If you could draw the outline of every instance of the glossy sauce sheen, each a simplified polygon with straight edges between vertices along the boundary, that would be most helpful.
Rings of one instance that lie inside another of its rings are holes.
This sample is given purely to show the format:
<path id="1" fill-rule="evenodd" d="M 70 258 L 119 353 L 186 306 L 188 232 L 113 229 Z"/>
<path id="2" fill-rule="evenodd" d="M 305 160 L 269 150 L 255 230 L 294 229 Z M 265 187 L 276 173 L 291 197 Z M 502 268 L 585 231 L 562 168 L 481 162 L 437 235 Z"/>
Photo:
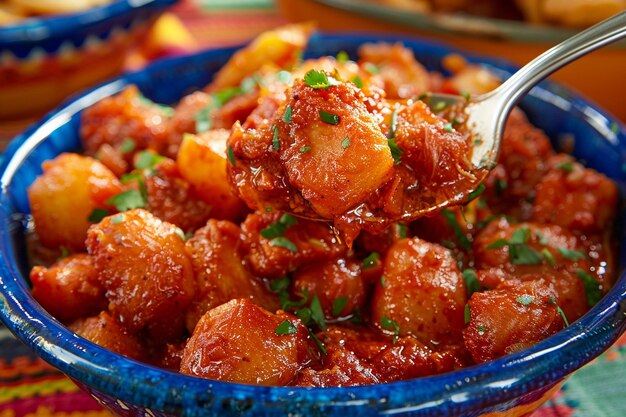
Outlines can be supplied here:
<path id="1" fill-rule="evenodd" d="M 618 196 L 617 187 L 608 178 L 553 150 L 548 139 L 516 109 L 508 120 L 497 164 L 468 203 L 463 190 L 474 178 L 469 166 L 469 139 L 418 98 L 424 91 L 479 94 L 495 85 L 483 70 L 450 58 L 451 78 L 428 72 L 402 45 L 364 44 L 357 61 L 328 57 L 297 63 L 311 30 L 310 26 L 290 25 L 262 35 L 232 58 L 205 89 L 184 97 L 174 109 L 147 101 L 133 86 L 83 112 L 81 129 L 85 155 L 63 154 L 47 163 L 28 191 L 36 230 L 32 273 L 33 295 L 48 311 L 81 336 L 125 356 L 197 377 L 250 384 L 328 387 L 376 384 L 449 372 L 527 348 L 581 317 L 613 284 L 615 265 L 611 232 Z M 458 196 L 458 204 L 417 219 L 403 219 L 401 214 L 442 196 Z M 313 70 L 334 81 L 316 89 L 307 80 Z"/>

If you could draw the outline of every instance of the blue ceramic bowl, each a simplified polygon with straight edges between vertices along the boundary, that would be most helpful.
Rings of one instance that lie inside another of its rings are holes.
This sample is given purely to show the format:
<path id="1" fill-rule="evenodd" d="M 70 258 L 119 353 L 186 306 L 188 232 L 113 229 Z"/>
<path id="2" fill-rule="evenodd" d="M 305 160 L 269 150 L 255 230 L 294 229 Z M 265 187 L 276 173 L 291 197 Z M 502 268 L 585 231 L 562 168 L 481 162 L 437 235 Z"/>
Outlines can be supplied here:
<path id="1" fill-rule="evenodd" d="M 131 83 L 137 84 L 150 99 L 163 103 L 174 103 L 183 95 L 205 85 L 229 57 L 234 49 L 220 49 L 157 63 L 142 71 L 124 76 L 77 98 L 49 115 L 41 122 L 13 141 L 0 162 L 0 248 L 2 255 L 0 266 L 0 317 L 13 332 L 44 359 L 64 372 L 105 405 L 121 415 L 250 416 L 314 416 L 361 417 L 385 415 L 446 416 L 522 416 L 539 406 L 567 376 L 608 348 L 626 328 L 626 276 L 622 275 L 612 290 L 586 315 L 563 331 L 524 351 L 490 362 L 448 374 L 387 384 L 348 388 L 263 387 L 212 381 L 172 373 L 127 359 L 97 346 L 75 335 L 46 313 L 29 294 L 24 244 L 25 216 L 29 211 L 26 189 L 40 172 L 40 164 L 62 152 L 79 149 L 80 111 L 102 98 L 117 93 Z M 547 82 L 525 99 L 523 105 L 531 120 L 556 140 L 564 134 L 576 137 L 574 154 L 590 166 L 615 179 L 625 192 L 626 136 L 621 128 L 600 110 L 569 91 Z M 455 50 L 414 39 L 353 35 L 315 35 L 306 56 L 313 57 L 345 51 L 354 56 L 359 44 L 375 40 L 400 41 L 414 50 L 419 60 L 432 69 L 439 70 L 442 57 Z M 497 60 L 468 56 L 469 61 L 485 63 L 504 78 L 515 69 Z M 624 223 L 620 222 L 616 233 L 621 240 L 620 271 L 626 262 Z"/>
<path id="2" fill-rule="evenodd" d="M 136 41 L 147 31 L 154 19 L 177 0 L 115 0 L 110 4 L 71 14 L 39 17 L 26 19 L 14 25 L 0 27 L 0 120 L 27 117 L 38 111 L 47 111 L 78 89 L 96 84 L 122 72 L 125 52 L 136 45 Z"/>

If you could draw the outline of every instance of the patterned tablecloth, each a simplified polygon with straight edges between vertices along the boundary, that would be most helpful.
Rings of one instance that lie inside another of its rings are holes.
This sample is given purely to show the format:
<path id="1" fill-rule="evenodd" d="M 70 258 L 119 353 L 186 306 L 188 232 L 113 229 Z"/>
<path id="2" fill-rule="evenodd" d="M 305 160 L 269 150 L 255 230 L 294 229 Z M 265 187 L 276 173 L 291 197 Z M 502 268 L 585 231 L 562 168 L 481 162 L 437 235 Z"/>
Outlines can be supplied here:
<path id="1" fill-rule="evenodd" d="M 0 328 L 0 417 L 106 417 L 111 415 L 94 400 L 82 392 L 65 376 L 38 358 L 27 348 L 19 342 L 4 328 Z M 157 55 L 176 53 L 190 49 L 237 44 L 267 29 L 284 22 L 272 5 L 271 0 L 187 0 L 176 6 L 171 14 L 162 20 L 151 41 L 159 43 Z M 607 352 L 572 376 L 547 404 L 534 413 L 531 417 L 626 417 L 626 335 Z M 144 64 L 144 56 L 138 55 L 129 58 L 129 68 Z"/>

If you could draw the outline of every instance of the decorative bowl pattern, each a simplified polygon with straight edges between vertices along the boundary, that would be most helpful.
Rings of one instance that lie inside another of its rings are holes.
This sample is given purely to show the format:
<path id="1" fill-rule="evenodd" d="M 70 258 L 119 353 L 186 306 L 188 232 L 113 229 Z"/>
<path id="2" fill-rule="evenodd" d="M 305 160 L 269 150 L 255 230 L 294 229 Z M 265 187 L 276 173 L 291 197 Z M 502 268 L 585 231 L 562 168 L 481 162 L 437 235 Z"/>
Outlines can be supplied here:
<path id="1" fill-rule="evenodd" d="M 118 92 L 131 83 L 137 84 L 147 97 L 160 103 L 173 103 L 183 95 L 206 84 L 214 72 L 224 64 L 234 49 L 220 49 L 159 62 L 142 71 L 127 75 L 99 87 L 64 105 L 12 142 L 0 161 L 0 252 L 0 317 L 13 332 L 44 359 L 64 372 L 108 408 L 123 416 L 309 416 L 364 417 L 385 415 L 471 417 L 479 416 L 502 417 L 527 416 L 545 400 L 567 376 L 608 348 L 626 329 L 626 276 L 622 275 L 613 288 L 589 313 L 563 331 L 524 351 L 449 374 L 379 385 L 343 388 L 260 387 L 199 379 L 158 369 L 114 354 L 79 337 L 48 315 L 32 298 L 28 289 L 28 267 L 24 249 L 24 234 L 29 208 L 25 189 L 41 171 L 40 163 L 63 152 L 79 149 L 80 111 L 102 98 Z M 556 141 L 564 135 L 575 138 L 574 154 L 588 165 L 615 179 L 623 194 L 626 189 L 626 135 L 616 122 L 575 94 L 552 83 L 545 83 L 524 99 L 523 106 L 532 121 Z M 358 45 L 368 41 L 401 41 L 415 52 L 419 60 L 432 70 L 439 70 L 442 57 L 457 50 L 416 39 L 353 34 L 347 35 L 322 34 L 314 36 L 306 56 L 312 57 L 345 51 L 354 56 Z M 503 78 L 515 69 L 503 61 L 465 55 L 472 62 L 483 62 Z M 623 213 L 616 234 L 621 241 L 620 272 L 626 260 Z"/>
<path id="2" fill-rule="evenodd" d="M 110 4 L 69 15 L 26 19 L 18 25 L 0 27 L 0 120 L 22 118 L 49 110 L 73 92 L 119 74 L 124 64 L 125 53 L 144 34 L 158 15 L 177 0 L 117 0 Z"/>

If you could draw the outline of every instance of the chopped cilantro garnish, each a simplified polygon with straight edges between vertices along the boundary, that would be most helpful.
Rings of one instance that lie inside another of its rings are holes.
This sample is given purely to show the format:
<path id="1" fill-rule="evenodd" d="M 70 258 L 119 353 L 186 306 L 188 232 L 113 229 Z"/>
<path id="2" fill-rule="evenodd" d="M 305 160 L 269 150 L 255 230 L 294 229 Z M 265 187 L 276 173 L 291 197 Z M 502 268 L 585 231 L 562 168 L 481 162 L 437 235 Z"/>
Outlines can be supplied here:
<path id="1" fill-rule="evenodd" d="M 337 115 L 320 109 L 319 113 L 320 119 L 324 122 L 328 124 L 334 125 L 338 125 L 340 122 L 340 116 Z"/>
<path id="2" fill-rule="evenodd" d="M 602 297 L 599 285 L 595 279 L 589 274 L 585 271 L 581 269 L 577 269 L 576 272 L 577 275 L 583 282 L 585 290 L 587 303 L 589 307 L 594 306 Z"/>
<path id="3" fill-rule="evenodd" d="M 458 222 L 456 217 L 454 213 L 447 209 L 443 209 L 441 213 L 447 221 L 448 225 L 452 228 L 455 235 L 458 243 L 463 249 L 468 250 L 471 248 L 471 243 L 465 234 L 463 230 Z"/>
<path id="4" fill-rule="evenodd" d="M 288 320 L 284 320 L 284 321 L 280 323 L 277 327 L 275 331 L 276 334 L 280 336 L 293 334 L 297 332 L 297 328 Z"/>
<path id="5" fill-rule="evenodd" d="M 384 275 L 380 277 L 380 284 L 382 288 L 383 286 L 383 289 L 386 285 L 386 280 L 384 276 Z"/>
<path id="6" fill-rule="evenodd" d="M 581 252 L 576 250 L 572 250 L 564 247 L 559 247 L 557 248 L 559 252 L 564 258 L 575 261 L 576 260 L 585 259 L 585 255 Z"/>
<path id="7" fill-rule="evenodd" d="M 453 126 L 451 122 L 449 122 L 445 124 L 443 130 L 444 128 L 444 131 L 449 133 L 453 131 L 454 130 Z"/>
<path id="8" fill-rule="evenodd" d="M 181 240 L 185 241 L 187 238 L 184 232 L 180 228 L 176 227 L 174 231 L 176 235 L 180 237 L 181 239 Z"/>
<path id="9" fill-rule="evenodd" d="M 392 157 L 394 161 L 394 165 L 397 165 L 401 163 L 402 159 L 402 155 L 404 154 L 404 150 L 396 144 L 395 140 L 394 139 L 390 139 L 389 138 L 388 143 Z"/>
<path id="10" fill-rule="evenodd" d="M 396 135 L 397 121 L 397 110 L 394 110 L 391 115 L 390 119 L 389 130 L 387 137 L 389 139 L 395 139 Z"/>
<path id="11" fill-rule="evenodd" d="M 542 255 L 534 249 L 528 246 L 527 243 L 530 236 L 530 232 L 529 228 L 524 226 L 519 228 L 514 231 L 509 241 L 503 239 L 499 239 L 487 246 L 487 249 L 497 249 L 508 246 L 509 252 L 509 258 L 512 263 L 518 265 L 529 265 L 540 264 L 542 260 Z"/>
<path id="12" fill-rule="evenodd" d="M 116 225 L 114 224 L 118 224 L 124 221 L 125 220 L 125 216 L 121 213 L 116 215 L 111 218 L 111 224 Z"/>
<path id="13" fill-rule="evenodd" d="M 376 252 L 372 252 L 364 259 L 362 265 L 362 269 L 368 269 L 373 267 L 376 266 L 377 262 L 380 257 L 380 255 Z"/>
<path id="14" fill-rule="evenodd" d="M 462 276 L 465 282 L 467 290 L 467 294 L 468 298 L 475 292 L 481 292 L 481 286 L 479 282 L 476 274 L 473 269 L 466 269 L 462 272 Z"/>
<path id="15" fill-rule="evenodd" d="M 464 307 L 464 320 L 465 324 L 468 324 L 471 320 L 471 312 L 469 304 L 466 303 Z"/>
<path id="16" fill-rule="evenodd" d="M 344 63 L 350 60 L 349 56 L 346 51 L 342 50 L 338 52 L 336 56 L 336 61 L 340 63 Z"/>
<path id="17" fill-rule="evenodd" d="M 280 146 L 279 135 L 278 126 L 273 124 L 271 128 L 273 132 L 272 145 L 273 149 L 277 152 L 280 151 Z"/>
<path id="18" fill-rule="evenodd" d="M 398 238 L 402 239 L 407 237 L 408 235 L 408 228 L 405 224 L 399 223 L 395 223 L 394 225 Z"/>
<path id="19" fill-rule="evenodd" d="M 306 145 L 308 146 L 302 146 L 299 150 L 300 153 L 304 153 L 309 152 L 312 148 L 313 147 Z"/>
<path id="20" fill-rule="evenodd" d="M 130 138 L 125 138 L 119 146 L 118 149 L 121 153 L 126 154 L 130 153 L 136 148 L 136 144 L 134 140 Z"/>
<path id="21" fill-rule="evenodd" d="M 174 110 L 172 107 L 156 103 L 141 94 L 138 97 L 141 103 L 142 104 L 151 107 L 153 107 L 161 111 L 166 117 L 170 117 L 174 115 Z"/>
<path id="22" fill-rule="evenodd" d="M 549 239 L 545 236 L 544 236 L 542 232 L 538 231 L 537 230 L 536 235 L 539 240 L 539 243 L 543 245 L 548 245 L 549 243 Z"/>
<path id="23" fill-rule="evenodd" d="M 312 338 L 323 355 L 327 355 L 327 351 L 325 347 L 314 333 L 309 329 L 309 333 Z"/>
<path id="24" fill-rule="evenodd" d="M 477 188 L 468 195 L 468 201 L 471 201 L 478 197 L 485 191 L 486 187 L 484 183 L 480 183 Z"/>
<path id="25" fill-rule="evenodd" d="M 364 85 L 364 84 L 362 80 L 359 76 L 355 76 L 352 80 L 353 83 L 360 89 L 362 89 Z"/>
<path id="26" fill-rule="evenodd" d="M 69 251 L 67 247 L 63 245 L 61 245 L 59 249 L 60 249 L 60 255 L 58 259 L 64 259 L 68 257 L 69 255 Z"/>
<path id="27" fill-rule="evenodd" d="M 546 260 L 551 266 L 556 267 L 557 265 L 557 263 L 552 254 L 547 248 L 543 248 L 541 252 L 541 253 Z"/>
<path id="28" fill-rule="evenodd" d="M 277 222 L 271 224 L 260 232 L 261 236 L 267 239 L 272 239 L 281 236 L 285 234 L 287 228 L 297 224 L 297 221 L 295 217 L 288 213 L 284 213 L 281 217 Z"/>
<path id="29" fill-rule="evenodd" d="M 397 323 L 393 320 L 383 315 L 381 319 L 381 325 L 383 329 L 392 331 L 394 335 L 393 342 L 395 343 L 400 333 L 400 328 Z"/>
<path id="30" fill-rule="evenodd" d="M 166 158 L 154 152 L 150 151 L 143 151 L 138 153 L 135 161 L 135 168 L 141 170 L 146 169 L 150 169 L 154 168 L 157 164 Z"/>
<path id="31" fill-rule="evenodd" d="M 317 89 L 328 88 L 332 86 L 339 85 L 340 83 L 338 80 L 332 77 L 328 76 L 325 72 L 312 69 L 304 75 L 304 80 L 306 85 L 312 88 Z"/>
<path id="32" fill-rule="evenodd" d="M 486 247 L 486 249 L 498 249 L 506 246 L 510 243 L 507 240 L 503 239 L 498 239 Z"/>
<path id="33" fill-rule="evenodd" d="M 380 73 L 380 70 L 378 66 L 372 63 L 368 62 L 364 64 L 364 69 L 371 74 L 375 75 Z"/>
<path id="34" fill-rule="evenodd" d="M 336 298 L 333 302 L 332 310 L 333 316 L 337 317 L 338 316 L 339 316 L 345 307 L 348 301 L 347 297 L 343 296 L 343 297 Z"/>
<path id="35" fill-rule="evenodd" d="M 488 328 L 486 326 L 482 325 L 478 325 L 477 328 L 478 333 L 482 336 L 484 333 L 488 331 Z"/>
<path id="36" fill-rule="evenodd" d="M 553 297 L 555 296 L 550 296 L 550 303 L 555 305 L 557 309 L 558 314 L 559 313 L 563 320 L 567 328 L 568 326 L 569 328 L 569 322 L 564 312 L 560 306 L 558 305 L 556 299 Z"/>
<path id="37" fill-rule="evenodd" d="M 283 236 L 279 236 L 281 237 L 272 238 L 274 239 L 270 240 L 269 245 L 273 247 L 275 246 L 277 247 L 281 247 L 287 249 L 292 252 L 296 253 L 297 252 L 297 248 L 293 242 L 292 242 L 287 238 Z"/>
<path id="38" fill-rule="evenodd" d="M 227 149 L 227 158 L 230 163 L 234 166 L 236 165 L 236 159 L 235 161 L 234 151 L 232 147 L 230 145 Z"/>
<path id="39" fill-rule="evenodd" d="M 213 93 L 213 98 L 216 102 L 217 106 L 221 107 L 222 106 L 231 100 L 236 96 L 242 93 L 241 87 L 228 87 L 224 89 L 217 91 Z"/>
<path id="40" fill-rule="evenodd" d="M 504 190 L 506 190 L 508 188 L 508 184 L 506 181 L 499 178 L 498 177 L 495 181 L 495 191 L 497 196 L 501 196 Z"/>
<path id="41" fill-rule="evenodd" d="M 467 92 L 468 91 L 464 91 L 459 94 L 464 97 L 466 100 L 470 100 L 471 98 L 471 93 Z"/>
<path id="42" fill-rule="evenodd" d="M 99 223 L 102 219 L 110 214 L 108 210 L 101 208 L 95 208 L 91 213 L 89 216 L 87 220 L 92 223 Z"/>
<path id="43" fill-rule="evenodd" d="M 535 297 L 531 295 L 525 294 L 516 299 L 516 301 L 524 306 L 527 306 L 531 304 L 535 299 Z"/>
<path id="44" fill-rule="evenodd" d="M 127 190 L 110 198 L 106 200 L 106 204 L 115 206 L 116 210 L 121 212 L 137 208 L 144 208 L 146 204 L 144 197 L 140 191 L 136 190 Z"/>
<path id="45" fill-rule="evenodd" d="M 615 122 L 613 122 L 610 127 L 610 129 L 613 133 L 617 135 L 619 133 L 620 129 L 619 125 Z"/>
<path id="46" fill-rule="evenodd" d="M 275 279 L 270 282 L 270 290 L 275 293 L 279 293 L 287 290 L 290 284 L 290 279 L 287 277 L 282 277 L 284 278 Z"/>
<path id="47" fill-rule="evenodd" d="M 323 310 L 321 304 L 317 295 L 315 294 L 311 300 L 309 307 L 311 311 L 311 319 L 321 330 L 325 330 L 326 327 Z"/>
<path id="48" fill-rule="evenodd" d="M 196 133 L 202 133 L 208 131 L 212 128 L 213 122 L 210 113 L 213 109 L 211 105 L 209 104 L 202 109 L 196 113 L 195 120 L 195 127 Z"/>
<path id="49" fill-rule="evenodd" d="M 350 140 L 347 136 L 341 143 L 342 148 L 345 149 L 349 147 L 350 143 Z"/>
<path id="50" fill-rule="evenodd" d="M 556 168 L 564 171 L 570 173 L 568 172 L 572 172 L 573 168 L 573 163 L 570 161 L 565 161 L 567 162 L 563 162 L 557 165 Z"/>
<path id="51" fill-rule="evenodd" d="M 288 105 L 285 110 L 284 114 L 283 115 L 283 121 L 288 124 L 291 123 L 292 115 L 292 111 L 293 113 L 292 107 L 289 105 Z"/>

